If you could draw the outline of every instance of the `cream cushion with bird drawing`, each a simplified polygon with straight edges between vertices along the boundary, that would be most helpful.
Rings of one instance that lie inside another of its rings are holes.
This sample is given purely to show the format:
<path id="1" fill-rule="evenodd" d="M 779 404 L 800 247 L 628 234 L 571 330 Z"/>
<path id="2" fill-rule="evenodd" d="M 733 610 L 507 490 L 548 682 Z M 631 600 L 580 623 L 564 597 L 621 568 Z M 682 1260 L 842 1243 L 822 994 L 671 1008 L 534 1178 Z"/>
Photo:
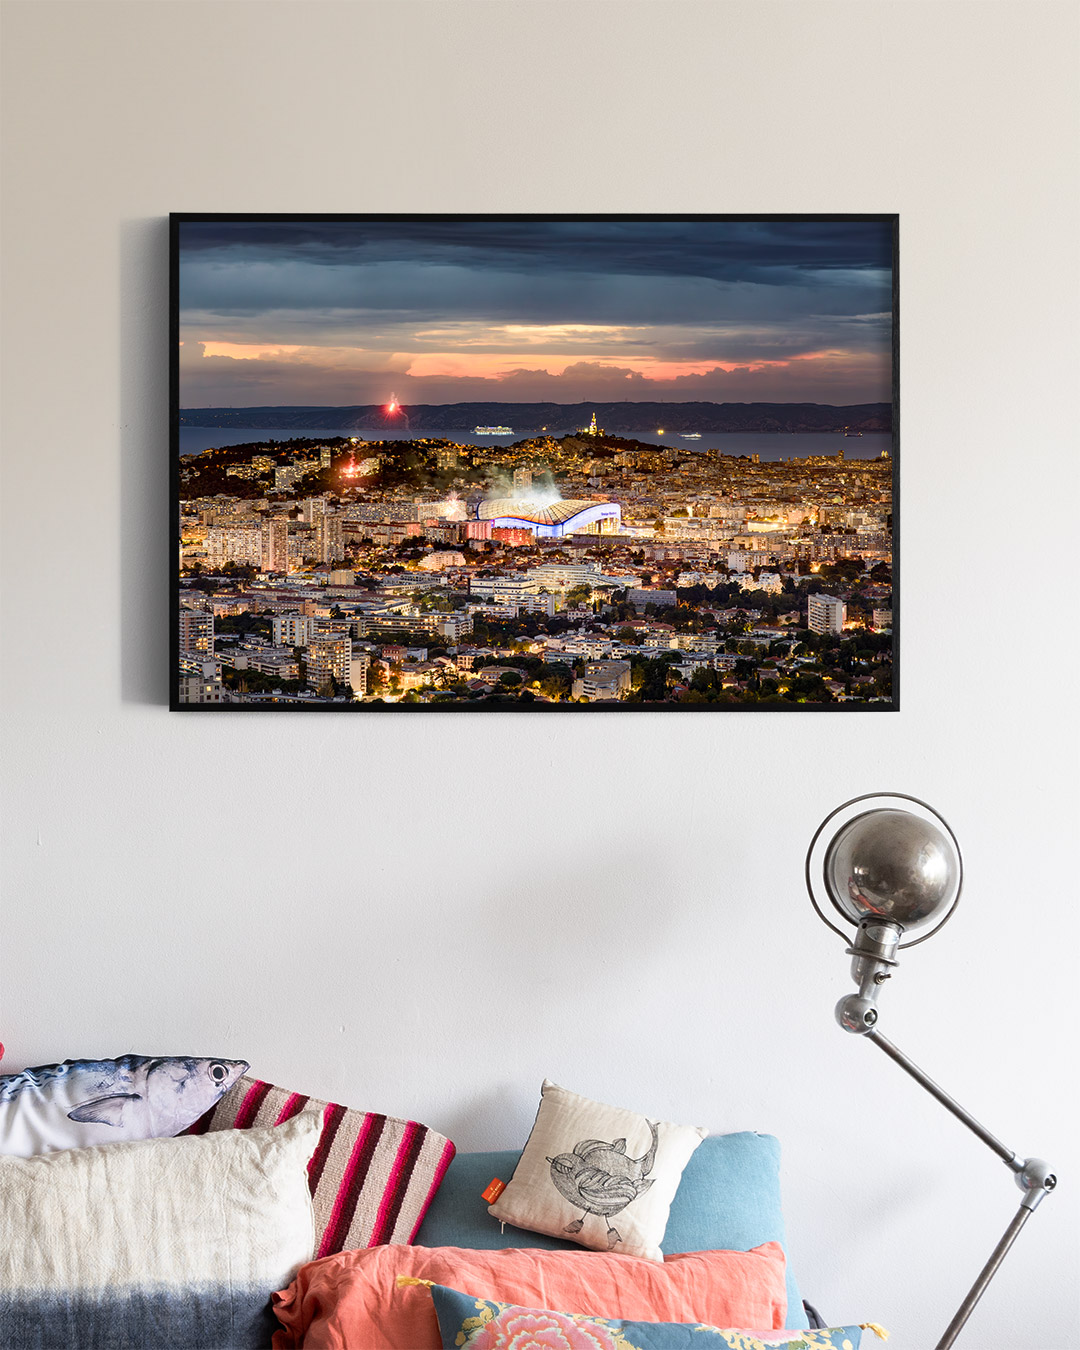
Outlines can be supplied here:
<path id="1" fill-rule="evenodd" d="M 598 1103 L 545 1080 L 535 1124 L 510 1181 L 488 1210 L 496 1219 L 528 1230 L 570 1240 L 595 1250 L 605 1250 L 662 1261 L 661 1243 L 684 1167 L 708 1131 L 647 1118 L 629 1110 Z"/>

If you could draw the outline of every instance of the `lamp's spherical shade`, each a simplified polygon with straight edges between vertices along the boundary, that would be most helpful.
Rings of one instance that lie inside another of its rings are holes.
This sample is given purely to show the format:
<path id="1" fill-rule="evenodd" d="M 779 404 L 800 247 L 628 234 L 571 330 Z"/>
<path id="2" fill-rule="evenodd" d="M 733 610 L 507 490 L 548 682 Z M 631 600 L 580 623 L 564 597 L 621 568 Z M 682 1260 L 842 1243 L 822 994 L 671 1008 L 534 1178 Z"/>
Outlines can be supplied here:
<path id="1" fill-rule="evenodd" d="M 840 829 L 830 843 L 824 859 L 824 882 L 831 900 L 841 914 L 855 924 L 873 915 L 893 922 L 908 930 L 920 928 L 946 910 L 956 898 L 961 876 L 961 861 L 954 841 L 931 822 L 908 811 L 896 809 L 874 809 L 855 817 Z"/>

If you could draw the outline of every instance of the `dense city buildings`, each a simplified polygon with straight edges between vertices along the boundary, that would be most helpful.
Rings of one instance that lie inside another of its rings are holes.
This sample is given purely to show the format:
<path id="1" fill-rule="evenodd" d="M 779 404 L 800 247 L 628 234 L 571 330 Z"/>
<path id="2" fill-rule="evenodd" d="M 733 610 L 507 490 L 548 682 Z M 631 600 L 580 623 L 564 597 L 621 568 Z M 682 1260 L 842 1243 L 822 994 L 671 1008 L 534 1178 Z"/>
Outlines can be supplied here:
<path id="1" fill-rule="evenodd" d="M 891 705 L 892 684 L 892 460 L 846 457 L 841 434 L 834 454 L 799 454 L 797 435 L 784 438 L 792 453 L 769 462 L 690 444 L 683 448 L 605 432 L 593 418 L 585 429 L 557 437 L 542 433 L 499 445 L 423 437 L 379 441 L 329 436 L 222 446 L 180 459 L 178 655 L 181 702 L 243 704 L 668 705 L 695 706 Z"/>

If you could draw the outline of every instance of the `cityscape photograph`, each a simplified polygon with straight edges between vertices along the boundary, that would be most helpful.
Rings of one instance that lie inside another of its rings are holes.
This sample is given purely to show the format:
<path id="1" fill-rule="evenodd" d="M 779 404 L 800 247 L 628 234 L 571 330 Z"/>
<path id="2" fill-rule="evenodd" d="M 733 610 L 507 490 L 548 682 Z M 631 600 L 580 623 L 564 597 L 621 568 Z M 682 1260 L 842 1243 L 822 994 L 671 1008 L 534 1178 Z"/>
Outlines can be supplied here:
<path id="1" fill-rule="evenodd" d="M 894 517 L 897 480 L 896 217 L 258 216 L 173 216 L 173 515 L 178 562 L 173 595 L 173 705 L 175 709 L 888 711 L 896 708 Z"/>

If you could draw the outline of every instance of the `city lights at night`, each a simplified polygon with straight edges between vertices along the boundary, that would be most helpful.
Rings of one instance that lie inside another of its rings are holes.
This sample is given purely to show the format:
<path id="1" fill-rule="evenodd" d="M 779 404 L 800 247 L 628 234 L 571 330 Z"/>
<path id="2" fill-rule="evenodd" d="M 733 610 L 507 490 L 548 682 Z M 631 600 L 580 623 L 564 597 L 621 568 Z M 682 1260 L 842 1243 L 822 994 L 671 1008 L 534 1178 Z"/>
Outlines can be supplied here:
<path id="1" fill-rule="evenodd" d="M 192 218 L 180 228 L 178 705 L 482 708 L 887 709 L 893 707 L 893 505 L 897 470 L 893 415 L 892 218 L 641 221 L 343 217 L 316 221 Z"/>

